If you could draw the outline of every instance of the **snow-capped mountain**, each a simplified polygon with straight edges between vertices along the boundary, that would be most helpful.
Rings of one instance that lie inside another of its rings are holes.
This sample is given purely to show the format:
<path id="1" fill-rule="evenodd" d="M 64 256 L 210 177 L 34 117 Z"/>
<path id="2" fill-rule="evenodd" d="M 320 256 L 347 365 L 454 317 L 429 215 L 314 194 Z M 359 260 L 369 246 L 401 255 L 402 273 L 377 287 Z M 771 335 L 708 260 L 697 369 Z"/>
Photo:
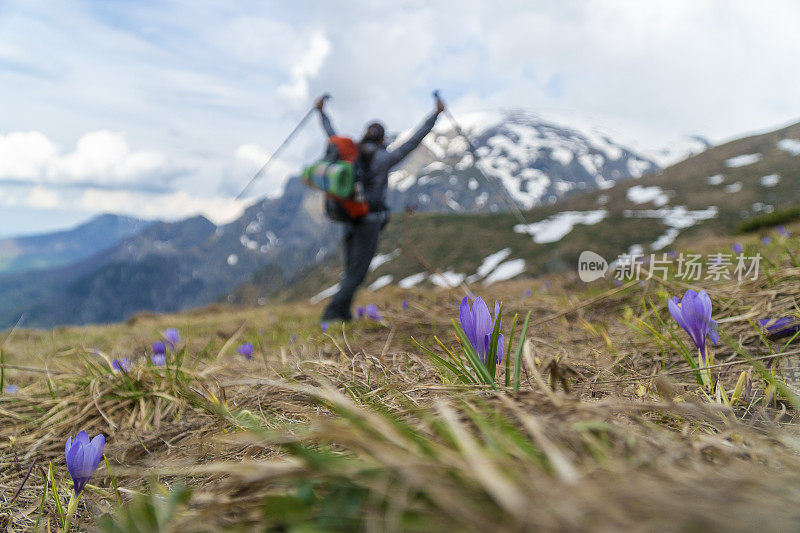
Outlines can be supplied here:
<path id="1" fill-rule="evenodd" d="M 610 187 L 617 181 L 637 177 L 659 170 L 660 166 L 655 160 L 617 142 L 608 135 L 597 129 L 581 129 L 559 124 L 526 111 L 514 110 L 491 113 L 475 113 L 458 117 L 464 132 L 472 141 L 478 160 L 473 156 L 464 137 L 459 135 L 446 117 L 441 117 L 435 129 L 400 169 L 390 175 L 392 208 L 399 209 L 410 204 L 427 211 L 444 211 L 479 212 L 509 210 L 511 200 L 523 209 L 554 202 L 567 193 Z M 395 142 L 401 143 L 411 132 L 404 132 Z"/>

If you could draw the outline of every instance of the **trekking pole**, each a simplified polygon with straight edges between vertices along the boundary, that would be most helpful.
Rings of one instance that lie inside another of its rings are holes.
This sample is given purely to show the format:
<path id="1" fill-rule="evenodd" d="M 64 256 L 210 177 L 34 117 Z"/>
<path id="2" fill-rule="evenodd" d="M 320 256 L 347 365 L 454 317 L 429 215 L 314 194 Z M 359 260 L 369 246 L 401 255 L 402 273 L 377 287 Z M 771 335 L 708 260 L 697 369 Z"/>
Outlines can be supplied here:
<path id="1" fill-rule="evenodd" d="M 299 131 L 317 108 L 312 107 L 290 133 L 270 156 L 260 169 L 256 173 L 242 190 L 236 197 L 235 200 L 240 200 L 252 185 L 263 173 L 269 165 Z M 324 93 L 321 98 L 324 102 L 330 98 L 330 94 Z"/>
<path id="2" fill-rule="evenodd" d="M 472 154 L 475 161 L 473 165 L 488 182 L 493 183 L 477 164 L 481 158 L 477 153 L 477 149 L 473 144 L 471 140 L 464 132 L 447 107 L 443 111 L 452 124 L 457 134 L 466 140 L 469 150 Z M 499 178 L 494 178 L 500 181 L 499 188 L 506 199 L 512 208 L 512 210 L 517 218 L 522 224 L 527 225 L 528 223 L 518 205 Z M 440 91 L 435 89 L 433 95 L 436 99 L 441 100 Z"/>

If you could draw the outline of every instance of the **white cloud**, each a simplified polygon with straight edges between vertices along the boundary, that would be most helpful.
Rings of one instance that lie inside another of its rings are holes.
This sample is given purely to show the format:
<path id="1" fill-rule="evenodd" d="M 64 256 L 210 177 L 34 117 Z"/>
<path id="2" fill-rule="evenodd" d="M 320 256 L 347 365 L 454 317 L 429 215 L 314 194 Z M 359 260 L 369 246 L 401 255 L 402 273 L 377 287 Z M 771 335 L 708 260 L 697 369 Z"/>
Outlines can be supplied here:
<path id="1" fill-rule="evenodd" d="M 122 134 L 108 131 L 99 131 L 85 134 L 78 140 L 76 151 L 58 159 L 48 169 L 47 180 L 53 182 L 84 182 L 105 183 L 113 185 L 137 185 L 142 178 L 151 178 L 164 168 L 165 161 L 162 155 L 153 151 L 140 151 L 132 152 Z"/>
<path id="2" fill-rule="evenodd" d="M 46 189 L 40 186 L 36 186 L 30 191 L 26 200 L 26 204 L 37 209 L 53 209 L 60 206 L 59 195 L 54 191 Z"/>
<path id="3" fill-rule="evenodd" d="M 279 86 L 277 94 L 293 104 L 307 104 L 309 99 L 309 80 L 317 76 L 331 50 L 331 44 L 323 32 L 317 32 L 312 35 L 308 48 L 291 68 L 290 83 Z"/>
<path id="4" fill-rule="evenodd" d="M 237 219 L 249 203 L 219 196 L 207 197 L 195 196 L 183 191 L 162 194 L 125 190 L 112 190 L 95 188 L 79 189 L 53 189 L 42 186 L 13 185 L 0 187 L 0 207 L 28 208 L 34 210 L 60 210 L 69 209 L 86 214 L 114 213 L 146 219 L 176 220 L 201 214 L 217 224 L 222 224 Z"/>
<path id="5" fill-rule="evenodd" d="M 269 159 L 271 153 L 264 148 L 254 143 L 249 143 L 239 146 L 235 151 L 233 169 L 227 180 L 222 184 L 221 191 L 236 197 L 241 190 Z M 253 184 L 247 196 L 267 196 L 274 197 L 281 193 L 286 182 L 291 176 L 298 174 L 302 163 L 295 161 L 291 162 L 278 158 L 273 158 L 266 169 Z"/>
<path id="6" fill-rule="evenodd" d="M 639 140 L 638 149 L 659 148 L 684 134 L 699 133 L 716 141 L 791 120 L 797 113 L 796 87 L 800 85 L 800 69 L 790 68 L 800 47 L 800 4 L 794 0 L 759 3 L 746 0 L 676 0 L 669 2 L 558 0 L 486 2 L 482 0 L 405 1 L 386 4 L 363 0 L 315 4 L 311 10 L 290 2 L 199 2 L 171 0 L 165 2 L 5 3 L 0 23 L 0 86 L 9 105 L 0 106 L 0 177 L 46 184 L 89 182 L 122 187 L 173 185 L 201 198 L 237 193 L 258 165 L 234 155 L 242 145 L 277 146 L 320 92 L 332 92 L 331 115 L 339 131 L 355 136 L 370 119 L 382 118 L 393 132 L 410 128 L 431 108 L 430 90 L 441 87 L 457 118 L 467 111 L 519 106 L 558 117 L 569 114 L 619 132 L 621 141 Z M 256 188 L 258 195 L 278 190 L 289 167 L 295 172 L 320 152 L 323 136 L 311 123 L 282 155 L 283 170 L 278 162 Z M 84 149 L 73 145 L 86 131 L 125 131 L 126 149 L 112 139 L 88 139 Z M 192 171 L 175 177 L 166 166 Z"/>
<path id="7" fill-rule="evenodd" d="M 229 222 L 239 217 L 248 203 L 220 197 L 203 197 L 193 196 L 183 190 L 166 194 L 152 194 L 129 191 L 112 191 L 100 189 L 88 189 L 83 191 L 77 201 L 79 208 L 88 212 L 111 212 L 149 219 L 174 220 L 201 214 L 218 224 Z"/>
<path id="8" fill-rule="evenodd" d="M 38 180 L 45 175 L 48 168 L 56 158 L 57 148 L 43 133 L 32 131 L 34 132 L 16 132 L 5 135 L 0 135 L 0 178 L 23 180 Z"/>
<path id="9" fill-rule="evenodd" d="M 43 134 L 35 131 L 26 133 L 14 132 L 0 137 L 0 179 L 62 185 L 91 183 L 107 187 L 129 187 L 137 189 L 142 187 L 163 186 L 172 173 L 167 168 L 164 156 L 154 151 L 144 150 L 132 151 L 123 134 L 106 131 L 88 132 L 78 140 L 75 152 L 60 155 L 56 145 Z"/>

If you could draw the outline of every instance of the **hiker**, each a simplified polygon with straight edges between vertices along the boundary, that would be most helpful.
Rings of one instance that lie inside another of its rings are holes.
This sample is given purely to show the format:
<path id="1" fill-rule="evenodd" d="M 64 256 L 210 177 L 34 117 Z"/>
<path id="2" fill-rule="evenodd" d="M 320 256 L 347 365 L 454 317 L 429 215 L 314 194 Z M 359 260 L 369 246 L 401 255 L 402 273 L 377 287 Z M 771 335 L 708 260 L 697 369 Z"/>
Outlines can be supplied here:
<path id="1" fill-rule="evenodd" d="M 355 221 L 349 220 L 345 221 L 343 241 L 345 274 L 338 291 L 325 310 L 322 317 L 323 321 L 337 320 L 352 321 L 351 307 L 355 292 L 368 273 L 369 266 L 378 247 L 380 233 L 389 221 L 389 209 L 385 201 L 388 184 L 388 175 L 391 169 L 400 162 L 415 149 L 432 129 L 438 116 L 445 108 L 444 103 L 437 97 L 435 110 L 409 139 L 401 145 L 391 150 L 386 147 L 384 126 L 379 122 L 369 123 L 358 145 L 360 164 L 362 164 L 364 193 L 369 207 L 368 213 L 363 217 Z M 324 131 L 330 137 L 337 134 L 324 110 L 325 97 L 319 97 L 314 106 L 318 110 Z"/>

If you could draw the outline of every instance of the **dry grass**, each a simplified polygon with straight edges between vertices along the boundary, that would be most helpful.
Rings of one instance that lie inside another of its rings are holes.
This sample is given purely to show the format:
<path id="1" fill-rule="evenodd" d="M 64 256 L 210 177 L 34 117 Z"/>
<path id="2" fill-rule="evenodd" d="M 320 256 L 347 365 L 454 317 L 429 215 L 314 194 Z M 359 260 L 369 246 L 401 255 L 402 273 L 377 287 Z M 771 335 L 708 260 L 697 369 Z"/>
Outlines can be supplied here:
<path id="1" fill-rule="evenodd" d="M 30 531 L 36 523 L 56 531 L 57 517 L 51 493 L 39 506 L 45 486 L 40 468 L 53 460 L 62 499 L 70 492 L 62 451 L 66 437 L 82 429 L 107 434 L 107 454 L 125 506 L 118 506 L 108 471 L 101 465 L 79 509 L 77 522 L 81 528 L 127 531 L 154 529 L 147 516 L 159 518 L 163 531 L 254 530 L 300 528 L 320 530 L 664 530 L 793 531 L 800 521 L 800 442 L 794 428 L 795 409 L 781 397 L 765 405 L 758 375 L 745 402 L 733 409 L 707 399 L 676 349 L 648 333 L 644 323 L 662 332 L 674 328 L 665 311 L 666 296 L 682 293 L 681 286 L 656 282 L 615 289 L 608 283 L 584 288 L 565 275 L 545 281 L 514 282 L 480 291 L 485 299 L 502 298 L 508 313 L 534 311 L 525 351 L 531 358 L 519 391 L 458 384 L 441 375 L 410 337 L 432 348 L 434 335 L 456 347 L 450 324 L 461 296 L 456 291 L 414 292 L 408 313 L 400 310 L 401 293 L 385 290 L 377 302 L 385 313 L 383 325 L 363 322 L 322 334 L 316 325 L 317 307 L 298 305 L 252 309 L 218 307 L 172 316 L 142 315 L 124 325 L 15 332 L 4 342 L 5 383 L 18 384 L 19 392 L 0 396 L 0 526 L 10 531 Z M 767 356 L 783 344 L 768 345 L 749 322 L 768 316 L 796 314 L 799 270 L 781 255 L 782 264 L 757 282 L 707 284 L 721 328 L 731 341 L 715 350 L 720 380 L 730 390 L 750 357 Z M 142 357 L 158 332 L 174 325 L 188 340 L 166 369 L 155 369 Z M 127 376 L 108 371 L 112 357 L 141 358 Z M 181 483 L 192 490 L 187 502 L 167 509 L 165 486 L 179 496 Z M 256 358 L 248 363 L 234 352 L 243 340 L 256 344 Z M 103 525 L 97 520 L 106 513 L 116 516 L 117 526 Z M 533 282 L 534 296 L 522 295 Z"/>

